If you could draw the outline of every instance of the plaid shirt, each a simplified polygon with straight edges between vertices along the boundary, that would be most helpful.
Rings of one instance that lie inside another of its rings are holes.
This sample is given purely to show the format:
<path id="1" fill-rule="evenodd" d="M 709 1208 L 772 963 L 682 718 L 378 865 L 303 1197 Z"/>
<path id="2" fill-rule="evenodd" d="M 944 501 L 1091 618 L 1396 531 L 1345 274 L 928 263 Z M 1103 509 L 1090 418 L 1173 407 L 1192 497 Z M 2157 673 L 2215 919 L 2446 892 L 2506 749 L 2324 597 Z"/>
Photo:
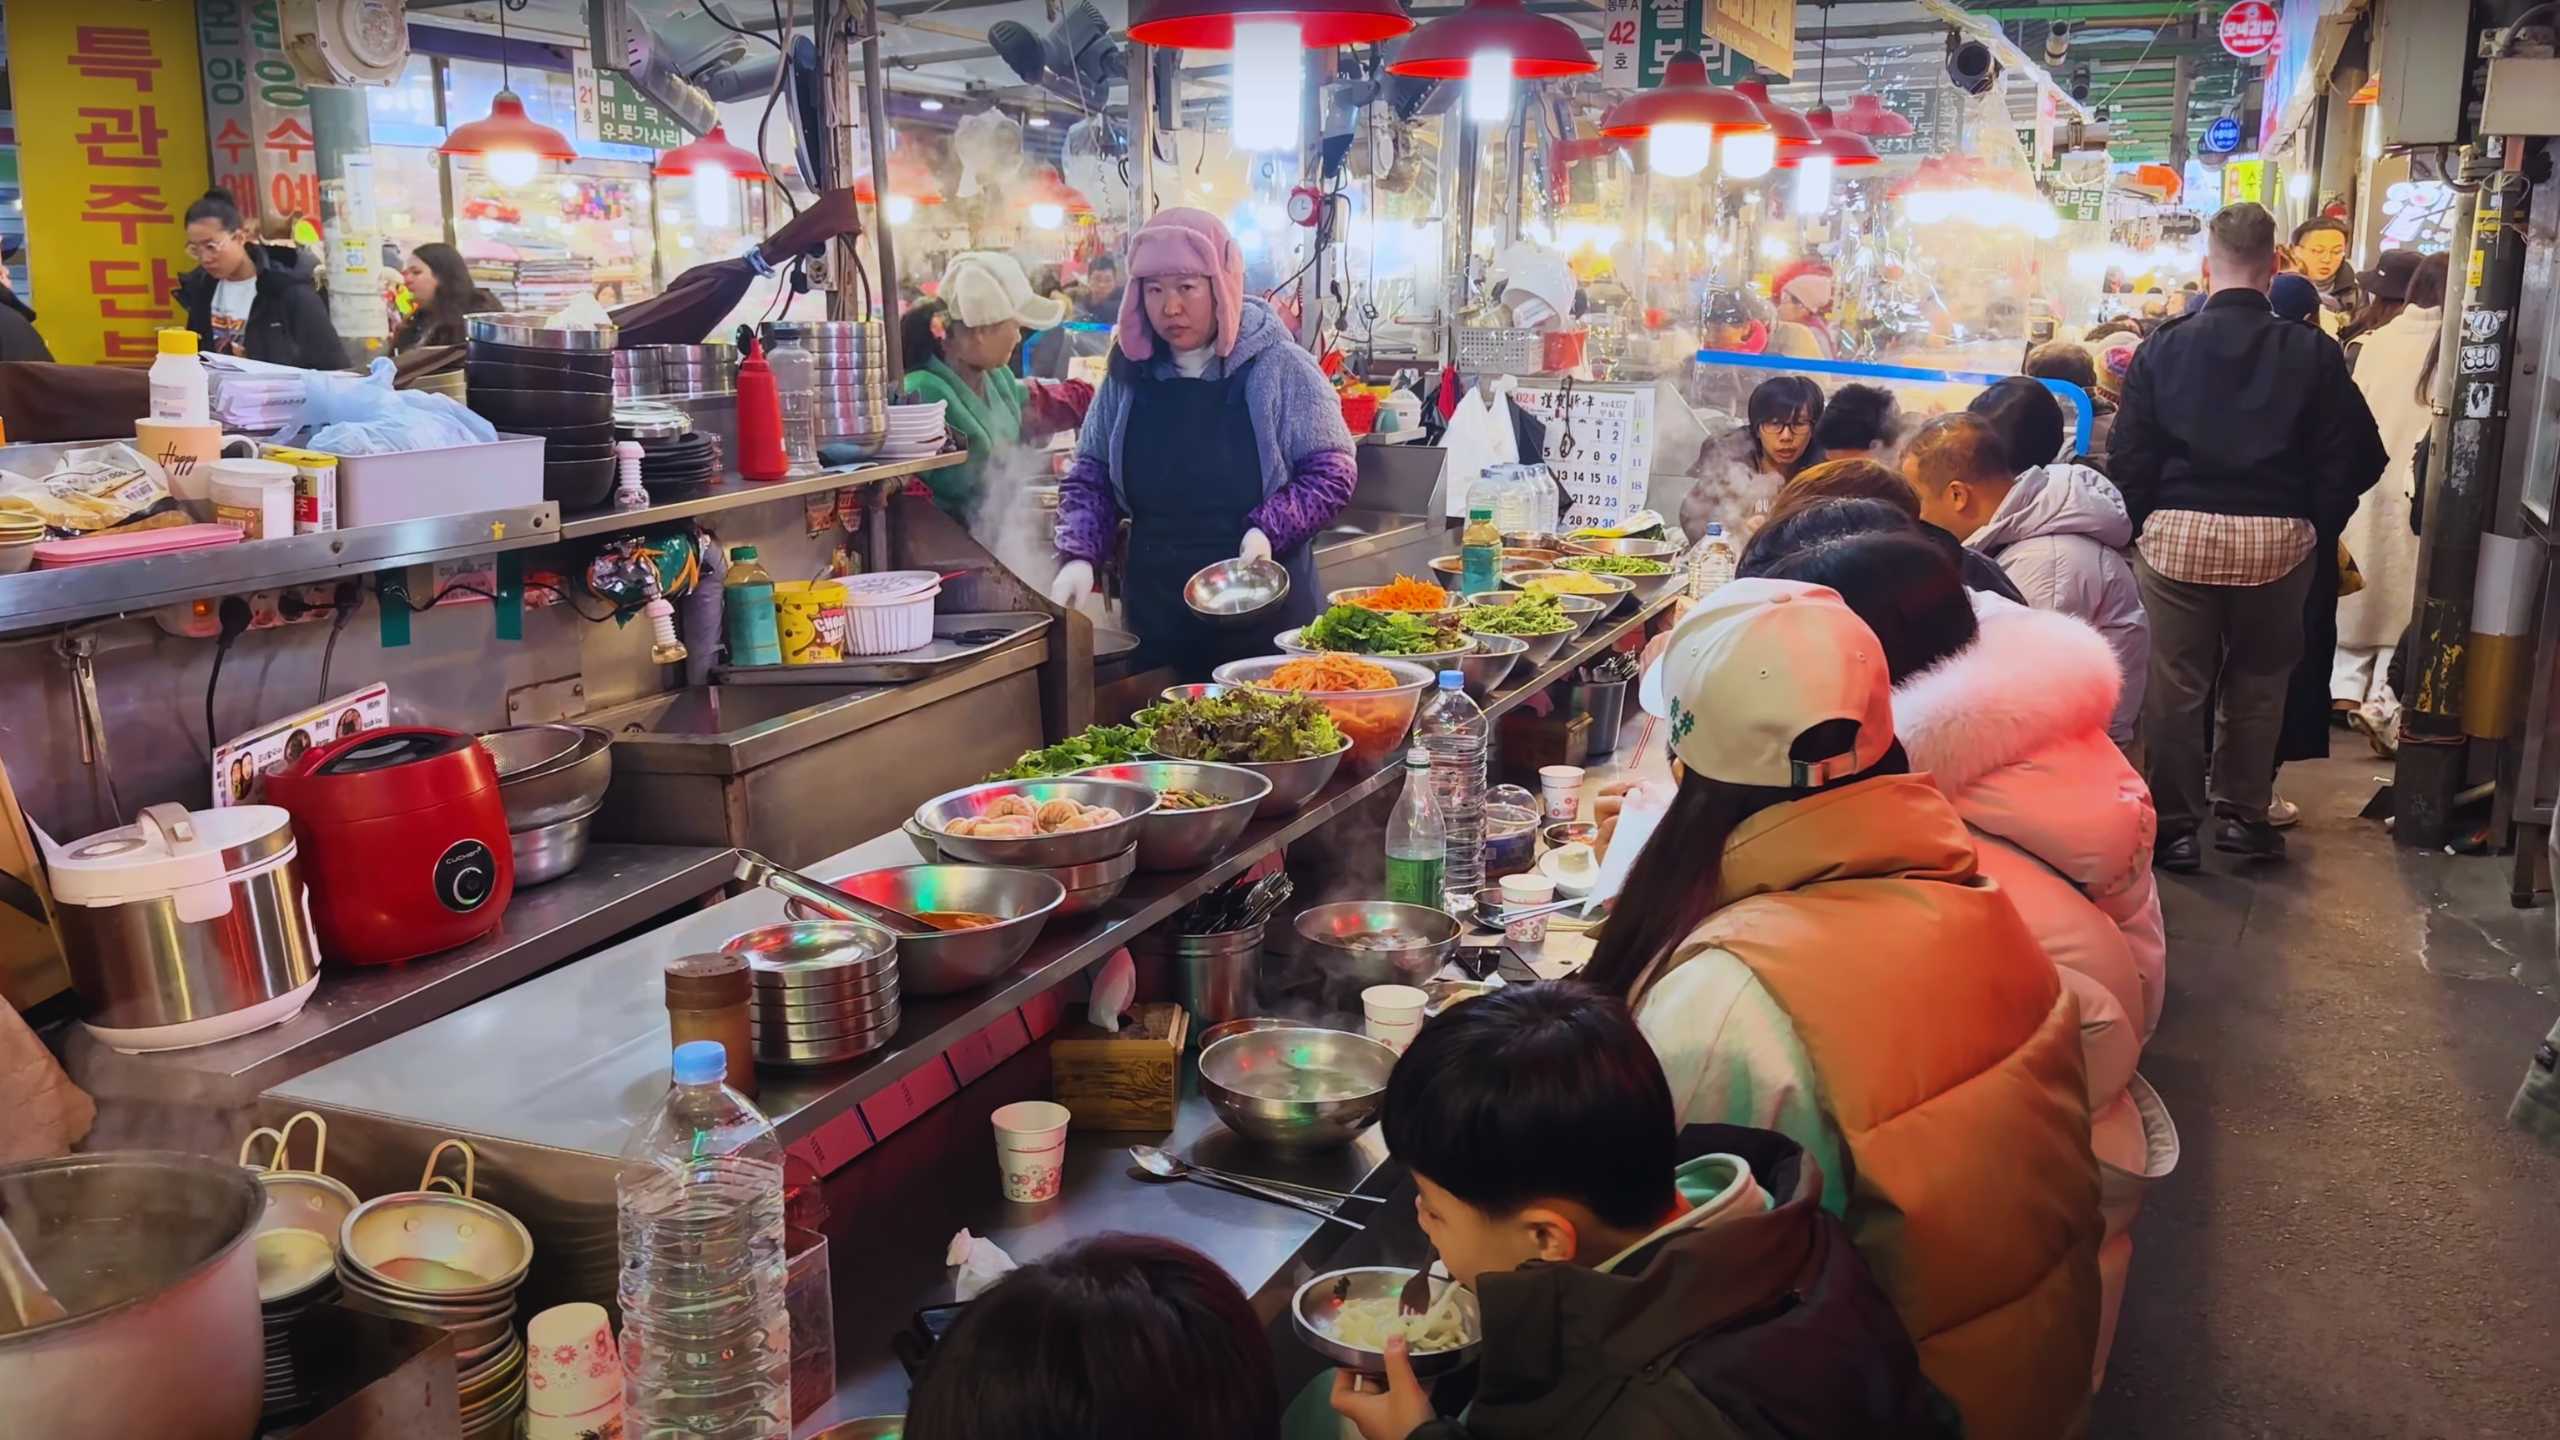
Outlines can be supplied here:
<path id="1" fill-rule="evenodd" d="M 2137 545 L 2142 558 L 2159 575 L 2181 583 L 2255 587 L 2281 579 L 2310 556 L 2317 534 L 2308 520 L 2281 516 L 2241 516 L 2182 510 L 2161 510 L 2149 516 Z"/>

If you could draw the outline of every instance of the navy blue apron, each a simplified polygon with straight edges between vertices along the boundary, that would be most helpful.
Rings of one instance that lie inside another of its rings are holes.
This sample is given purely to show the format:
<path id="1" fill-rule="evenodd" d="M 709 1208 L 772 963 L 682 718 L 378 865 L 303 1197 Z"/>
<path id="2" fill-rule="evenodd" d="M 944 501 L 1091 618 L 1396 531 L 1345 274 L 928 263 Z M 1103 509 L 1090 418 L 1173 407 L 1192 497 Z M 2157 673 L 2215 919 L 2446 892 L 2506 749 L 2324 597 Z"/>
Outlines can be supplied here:
<path id="1" fill-rule="evenodd" d="M 1278 630 L 1311 622 L 1322 606 L 1310 542 L 1274 557 L 1289 570 L 1293 588 L 1279 612 L 1248 628 L 1215 629 L 1187 608 L 1180 592 L 1197 570 L 1237 554 L 1252 511 L 1263 503 L 1260 453 L 1240 376 L 1219 379 L 1144 378 L 1136 384 L 1123 445 L 1123 494 L 1131 520 L 1124 602 L 1130 627 L 1141 640 L 1140 663 L 1171 665 L 1185 682 L 1206 682 L 1213 667 L 1229 660 L 1276 653 L 1272 640 Z"/>

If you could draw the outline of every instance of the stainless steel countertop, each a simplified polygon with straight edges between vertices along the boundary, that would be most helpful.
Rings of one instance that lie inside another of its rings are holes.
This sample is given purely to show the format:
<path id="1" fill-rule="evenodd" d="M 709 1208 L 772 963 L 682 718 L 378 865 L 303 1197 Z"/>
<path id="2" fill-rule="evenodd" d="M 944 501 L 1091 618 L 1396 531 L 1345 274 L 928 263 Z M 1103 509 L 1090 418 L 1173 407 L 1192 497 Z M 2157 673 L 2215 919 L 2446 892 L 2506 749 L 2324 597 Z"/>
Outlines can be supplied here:
<path id="1" fill-rule="evenodd" d="M 222 1105 L 243 1104 L 279 1083 L 458 1010 L 720 888 L 732 874 L 731 851 L 712 848 L 598 843 L 579 870 L 553 883 L 517 893 L 496 933 L 469 946 L 400 965 L 363 967 L 324 964 L 322 982 L 303 1011 L 283 1025 L 197 1049 L 142 1055 L 121 1055 L 74 1026 L 66 1046 L 73 1073 L 98 1096 Z"/>
<path id="2" fill-rule="evenodd" d="M 966 462 L 965 451 L 913 459 L 870 463 L 826 470 L 820 474 L 774 482 L 746 482 L 732 473 L 699 495 L 627 511 L 604 511 L 574 517 L 559 524 L 559 538 L 568 539 L 604 534 L 618 534 L 633 529 L 857 485 L 900 479 Z"/>
<path id="3" fill-rule="evenodd" d="M 718 947 L 736 933 L 783 918 L 781 897 L 758 891 L 735 897 L 521 985 L 500 1004 L 482 1004 L 411 1030 L 269 1090 L 278 1101 L 374 1112 L 465 1135 L 485 1135 L 603 1156 L 618 1155 L 630 1129 L 664 1093 L 671 1044 L 659 977 L 668 960 Z M 1096 913 L 1054 922 L 1016 971 L 975 993 L 907 1002 L 897 1038 L 885 1049 L 848 1064 L 813 1071 L 759 1070 L 759 1103 L 789 1145 L 892 1086 L 964 1040 L 1152 928 L 1186 903 L 1401 779 L 1391 766 L 1371 775 L 1336 780 L 1317 801 L 1292 818 L 1257 823 L 1236 848 L 1213 866 L 1179 875 L 1137 875 L 1120 898 Z M 1620 634 L 1670 604 L 1666 598 L 1602 627 L 1494 698 L 1486 708 L 1496 716 L 1603 650 Z M 907 837 L 894 830 L 806 868 L 823 879 L 919 860 Z M 871 774 L 848 774 L 846 785 L 895 783 Z"/>
<path id="4" fill-rule="evenodd" d="M 1018 1262 L 1031 1263 L 1075 1241 L 1117 1231 L 1167 1238 L 1201 1251 L 1238 1281 L 1268 1325 L 1280 1316 L 1297 1284 L 1335 1263 L 1338 1250 L 1374 1255 L 1383 1236 L 1390 1255 L 1415 1264 L 1421 1256 L 1410 1206 L 1346 1201 L 1339 1209 L 1372 1229 L 1365 1235 L 1274 1203 L 1196 1184 L 1144 1182 L 1129 1176 L 1128 1145 L 1152 1142 L 1217 1169 L 1379 1194 L 1386 1144 L 1375 1126 L 1342 1150 L 1294 1159 L 1250 1145 L 1221 1126 L 1185 1065 L 1185 1096 L 1172 1132 L 1073 1132 L 1059 1199 L 1020 1205 L 1002 1199 L 988 1116 L 999 1104 L 1049 1095 L 1048 1047 L 1041 1043 L 1011 1059 L 881 1143 L 874 1155 L 840 1173 L 825 1186 L 838 1384 L 835 1400 L 797 1430 L 804 1435 L 846 1419 L 905 1410 L 909 1383 L 889 1344 L 920 1308 L 952 1302 L 954 1271 L 942 1263 L 949 1240 L 960 1227 L 994 1241 Z"/>
<path id="5" fill-rule="evenodd" d="M 1347 510 L 1315 538 L 1314 549 L 1320 565 L 1338 565 L 1390 549 L 1410 545 L 1425 534 L 1436 534 L 1443 528 L 1441 523 L 1426 516 L 1379 511 Z"/>

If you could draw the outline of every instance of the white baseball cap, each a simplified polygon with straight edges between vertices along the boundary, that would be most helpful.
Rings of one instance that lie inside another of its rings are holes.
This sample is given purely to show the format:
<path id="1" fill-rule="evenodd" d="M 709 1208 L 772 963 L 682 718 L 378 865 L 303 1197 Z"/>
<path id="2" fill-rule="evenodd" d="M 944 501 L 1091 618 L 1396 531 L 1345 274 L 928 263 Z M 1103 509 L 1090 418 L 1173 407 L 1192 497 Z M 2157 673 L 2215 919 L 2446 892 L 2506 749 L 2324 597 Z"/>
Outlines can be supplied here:
<path id="1" fill-rule="evenodd" d="M 1669 722 L 1672 752 L 1693 772 L 1731 784 L 1807 790 L 1863 773 L 1883 759 L 1893 744 L 1890 677 L 1880 641 L 1835 590 L 1795 581 L 1755 578 L 1728 581 L 1697 604 L 1672 632 L 1662 658 L 1643 675 L 1638 694 L 1643 710 Z M 1799 737 L 1819 724 L 1849 720 L 1857 726 L 1849 746 L 1835 754 L 1798 758 L 1793 752 Z"/>
<path id="2" fill-rule="evenodd" d="M 964 252 L 951 259 L 941 278 L 939 294 L 958 323 L 974 328 L 1011 320 L 1028 330 L 1044 330 L 1060 324 L 1066 316 L 1065 302 L 1035 293 L 1020 263 L 1007 253 Z"/>

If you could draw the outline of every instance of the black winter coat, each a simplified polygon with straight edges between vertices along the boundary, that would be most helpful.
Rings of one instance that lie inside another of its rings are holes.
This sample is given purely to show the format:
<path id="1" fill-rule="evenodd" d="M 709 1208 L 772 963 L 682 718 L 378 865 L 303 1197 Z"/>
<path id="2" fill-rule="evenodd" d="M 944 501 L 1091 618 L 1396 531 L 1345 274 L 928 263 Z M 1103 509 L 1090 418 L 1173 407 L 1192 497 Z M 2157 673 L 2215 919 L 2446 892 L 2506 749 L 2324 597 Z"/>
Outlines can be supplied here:
<path id="1" fill-rule="evenodd" d="M 292 246 L 253 244 L 247 250 L 257 267 L 256 290 L 242 341 L 246 358 L 305 369 L 332 370 L 349 368 L 350 361 L 329 316 L 327 303 L 315 287 L 316 262 L 310 255 Z M 187 325 L 210 351 L 212 338 L 211 309 L 217 281 L 200 266 L 179 279 L 172 295 L 185 311 Z"/>

